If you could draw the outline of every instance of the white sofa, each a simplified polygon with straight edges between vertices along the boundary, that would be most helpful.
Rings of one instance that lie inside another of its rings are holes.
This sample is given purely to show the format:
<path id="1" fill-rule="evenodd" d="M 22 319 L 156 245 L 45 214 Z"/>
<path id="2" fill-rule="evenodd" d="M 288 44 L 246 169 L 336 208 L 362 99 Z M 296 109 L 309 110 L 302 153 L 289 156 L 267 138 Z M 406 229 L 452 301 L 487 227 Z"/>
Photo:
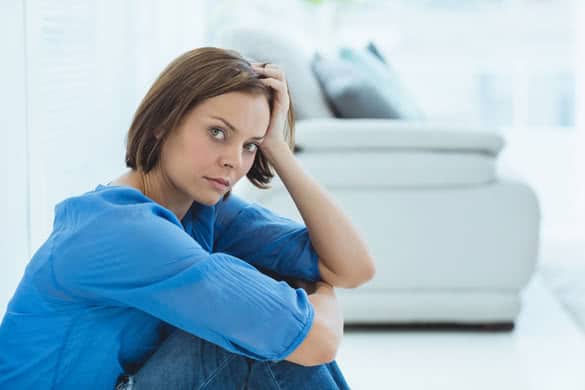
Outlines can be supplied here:
<path id="1" fill-rule="evenodd" d="M 223 34 L 215 46 L 234 49 L 251 58 L 280 64 L 286 72 L 290 89 L 300 117 L 296 125 L 297 157 L 307 171 L 329 190 L 364 235 L 376 260 L 377 273 L 374 279 L 358 289 L 337 289 L 346 324 L 378 323 L 411 324 L 444 323 L 494 325 L 510 328 L 520 310 L 522 289 L 526 286 L 535 268 L 539 238 L 540 213 L 537 200 L 531 188 L 516 179 L 502 179 L 496 173 L 496 159 L 505 142 L 498 133 L 476 129 L 379 119 L 335 119 L 329 110 L 309 69 L 308 55 L 284 37 L 251 29 L 233 29 Z M 301 217 L 281 182 L 276 178 L 271 190 L 260 190 L 242 180 L 233 192 L 301 222 Z"/>

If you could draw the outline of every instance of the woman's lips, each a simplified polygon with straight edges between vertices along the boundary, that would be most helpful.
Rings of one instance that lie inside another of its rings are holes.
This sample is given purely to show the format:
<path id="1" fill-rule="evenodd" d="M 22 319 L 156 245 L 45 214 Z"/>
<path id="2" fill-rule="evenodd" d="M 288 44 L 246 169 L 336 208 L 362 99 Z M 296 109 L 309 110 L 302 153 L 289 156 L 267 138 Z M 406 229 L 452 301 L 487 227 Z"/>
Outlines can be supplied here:
<path id="1" fill-rule="evenodd" d="M 206 177 L 204 178 L 215 188 L 222 191 L 226 190 L 229 186 L 221 179 L 214 179 Z"/>

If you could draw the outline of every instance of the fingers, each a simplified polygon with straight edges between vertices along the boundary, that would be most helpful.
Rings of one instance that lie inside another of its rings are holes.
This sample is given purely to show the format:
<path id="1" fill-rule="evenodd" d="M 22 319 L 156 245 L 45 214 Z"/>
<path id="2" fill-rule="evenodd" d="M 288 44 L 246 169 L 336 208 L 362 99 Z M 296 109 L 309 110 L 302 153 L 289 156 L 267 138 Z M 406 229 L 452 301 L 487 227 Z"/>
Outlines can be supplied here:
<path id="1" fill-rule="evenodd" d="M 287 89 L 286 84 L 279 80 L 266 78 L 268 79 L 260 79 L 263 83 L 284 94 L 286 94 Z"/>
<path id="2" fill-rule="evenodd" d="M 289 105 L 288 98 L 288 88 L 285 77 L 284 73 L 278 65 L 267 63 L 252 63 L 252 67 L 257 73 L 266 77 L 258 79 L 265 84 L 272 88 L 279 93 L 281 102 L 287 106 Z"/>
<path id="3" fill-rule="evenodd" d="M 283 70 L 277 65 L 269 63 L 268 64 L 258 63 L 252 63 L 252 66 L 255 71 L 260 74 L 278 79 L 284 82 L 285 76 Z"/>

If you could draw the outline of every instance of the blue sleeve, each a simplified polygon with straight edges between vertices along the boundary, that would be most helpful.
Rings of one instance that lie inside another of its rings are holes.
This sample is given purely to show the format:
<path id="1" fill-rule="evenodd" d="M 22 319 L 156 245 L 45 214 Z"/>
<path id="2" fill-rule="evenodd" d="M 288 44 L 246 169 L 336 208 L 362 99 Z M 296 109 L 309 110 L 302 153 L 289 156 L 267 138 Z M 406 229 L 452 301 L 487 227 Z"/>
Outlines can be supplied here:
<path id="1" fill-rule="evenodd" d="M 186 331 L 220 346 L 229 351 L 258 360 L 279 361 L 292 353 L 305 338 L 312 326 L 314 310 L 304 290 L 291 288 L 288 284 L 265 275 L 249 264 L 231 255 L 223 253 L 208 253 L 179 226 L 159 217 L 134 215 L 123 218 L 111 212 L 80 231 L 57 243 L 53 250 L 53 265 L 56 282 L 72 295 L 97 304 L 136 308 Z"/>
<path id="2" fill-rule="evenodd" d="M 214 250 L 227 253 L 242 259 L 260 268 L 275 272 L 281 276 L 298 278 L 310 281 L 320 281 L 321 277 L 318 269 L 318 256 L 312 246 L 306 226 L 285 217 L 277 215 L 268 209 L 255 203 L 249 203 L 231 193 L 228 198 L 218 203 L 216 207 L 216 220 L 214 230 Z"/>

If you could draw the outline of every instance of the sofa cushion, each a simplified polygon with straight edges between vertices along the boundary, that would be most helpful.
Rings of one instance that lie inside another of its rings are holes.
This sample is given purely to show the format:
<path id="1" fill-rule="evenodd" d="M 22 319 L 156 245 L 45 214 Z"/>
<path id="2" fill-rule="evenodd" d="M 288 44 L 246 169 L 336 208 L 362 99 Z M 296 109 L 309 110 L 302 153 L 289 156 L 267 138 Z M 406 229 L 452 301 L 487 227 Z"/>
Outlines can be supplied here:
<path id="1" fill-rule="evenodd" d="M 366 152 L 379 150 L 447 152 L 485 154 L 492 156 L 497 156 L 504 146 L 504 138 L 496 132 L 488 129 L 465 126 L 438 124 L 430 122 L 413 122 L 398 120 L 370 119 L 314 119 L 302 121 L 297 124 L 297 135 L 296 140 L 299 147 L 313 151 L 352 150 L 360 150 Z"/>
<path id="2" fill-rule="evenodd" d="M 343 118 L 384 118 L 388 119 L 399 118 L 399 114 L 389 103 L 368 77 L 357 69 L 352 63 L 338 59 L 332 59 L 324 58 L 316 53 L 311 62 L 311 67 L 319 82 L 336 116 Z"/>
<path id="3" fill-rule="evenodd" d="M 470 153 L 444 152 L 401 151 L 397 150 L 373 150 L 366 153 L 359 151 L 332 151 L 325 153 L 317 153 L 305 152 L 298 157 L 305 169 L 321 183 L 332 188 L 342 188 L 347 186 L 356 188 L 373 189 L 384 187 L 389 188 L 442 188 L 456 186 L 470 186 L 483 185 L 493 182 L 496 178 L 495 167 L 496 163 L 493 157 L 486 155 Z M 367 173 L 363 170 L 367 166 Z M 344 172 L 336 175 L 335 172 Z"/>
<path id="4" fill-rule="evenodd" d="M 381 61 L 381 55 L 376 47 L 363 50 L 359 50 L 347 47 L 340 49 L 339 54 L 341 58 L 349 63 L 357 69 L 362 75 L 366 76 L 384 98 L 388 105 L 392 106 L 400 119 L 423 119 L 423 114 L 412 97 L 405 89 L 396 70 L 385 59 L 385 62 Z M 373 54 L 373 50 L 378 54 Z"/>
<path id="5" fill-rule="evenodd" d="M 235 50 L 248 59 L 257 62 L 270 62 L 281 66 L 286 76 L 293 103 L 296 119 L 334 117 L 315 77 L 312 73 L 310 67 L 310 54 L 300 45 L 290 38 L 272 30 L 265 30 L 254 27 L 231 27 L 220 32 L 214 44 L 219 47 Z"/>
<path id="6" fill-rule="evenodd" d="M 368 119 L 316 119 L 302 121 L 297 124 L 296 141 L 299 148 L 298 156 L 307 169 L 322 183 L 332 186 L 358 186 L 366 188 L 391 187 L 434 187 L 479 185 L 493 182 L 496 178 L 496 157 L 504 144 L 503 138 L 496 133 L 481 129 L 446 127 L 442 125 L 416 124 L 398 120 Z M 332 167 L 343 174 L 333 175 Z M 369 168 L 366 175 L 363 170 L 364 165 Z"/>

